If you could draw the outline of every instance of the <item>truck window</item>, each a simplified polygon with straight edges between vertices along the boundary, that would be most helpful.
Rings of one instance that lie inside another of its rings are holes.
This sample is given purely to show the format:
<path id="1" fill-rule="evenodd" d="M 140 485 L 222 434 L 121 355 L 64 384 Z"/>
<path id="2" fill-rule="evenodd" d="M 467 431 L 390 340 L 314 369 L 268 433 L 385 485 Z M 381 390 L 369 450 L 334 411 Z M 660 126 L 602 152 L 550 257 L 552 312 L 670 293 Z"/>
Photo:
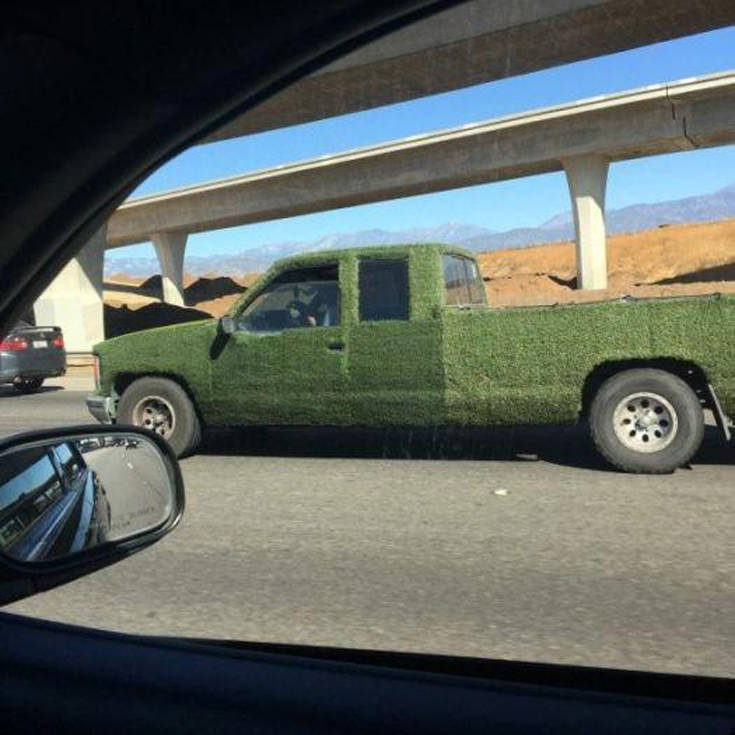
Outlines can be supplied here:
<path id="1" fill-rule="evenodd" d="M 279 274 L 256 298 L 245 310 L 238 321 L 238 328 L 243 331 L 270 333 L 296 328 L 327 326 L 335 326 L 340 324 L 340 299 L 337 263 L 310 268 L 292 269 Z"/>
<path id="2" fill-rule="evenodd" d="M 484 284 L 476 264 L 472 259 L 455 255 L 442 255 L 442 265 L 445 287 L 445 304 L 457 306 L 485 304 Z"/>
<path id="3" fill-rule="evenodd" d="M 406 259 L 362 259 L 359 263 L 359 321 L 408 320 L 409 315 L 408 292 L 408 265 Z"/>

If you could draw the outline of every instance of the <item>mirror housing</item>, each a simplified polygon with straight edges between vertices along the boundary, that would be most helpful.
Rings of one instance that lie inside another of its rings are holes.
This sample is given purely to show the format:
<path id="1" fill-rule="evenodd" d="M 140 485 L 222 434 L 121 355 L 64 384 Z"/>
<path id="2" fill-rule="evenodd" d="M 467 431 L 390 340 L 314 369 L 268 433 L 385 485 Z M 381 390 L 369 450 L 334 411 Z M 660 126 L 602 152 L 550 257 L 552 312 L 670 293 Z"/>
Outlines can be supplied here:
<path id="1" fill-rule="evenodd" d="M 237 328 L 236 322 L 233 316 L 225 315 L 219 318 L 219 329 L 221 333 L 226 335 L 230 335 L 234 334 Z"/>
<path id="2" fill-rule="evenodd" d="M 184 488 L 178 461 L 167 443 L 157 435 L 130 427 L 93 425 L 46 430 L 16 435 L 0 441 L 0 604 L 6 604 L 55 587 L 114 563 L 156 542 L 178 525 L 184 510 Z"/>

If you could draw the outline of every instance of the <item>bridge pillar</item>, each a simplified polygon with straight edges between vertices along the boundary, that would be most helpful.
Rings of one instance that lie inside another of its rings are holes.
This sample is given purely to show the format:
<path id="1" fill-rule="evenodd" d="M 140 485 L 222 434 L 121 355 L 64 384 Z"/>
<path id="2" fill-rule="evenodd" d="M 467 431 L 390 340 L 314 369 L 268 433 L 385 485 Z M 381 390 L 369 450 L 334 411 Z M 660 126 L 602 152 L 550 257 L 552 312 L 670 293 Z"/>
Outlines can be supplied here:
<path id="1" fill-rule="evenodd" d="M 103 289 L 103 268 L 107 229 L 105 224 L 89 241 L 63 268 L 34 304 L 35 323 L 40 326 L 58 326 L 62 328 L 67 354 L 90 354 L 93 345 L 104 339 Z"/>
<path id="2" fill-rule="evenodd" d="M 564 159 L 563 162 L 572 201 L 576 238 L 576 249 L 577 288 L 586 289 L 607 289 L 607 263 L 605 221 L 605 195 L 609 162 L 603 155 L 587 154 Z"/>
<path id="3" fill-rule="evenodd" d="M 187 237 L 187 232 L 161 232 L 150 235 L 154 245 L 161 269 L 162 281 L 162 293 L 164 302 L 180 306 L 184 306 L 183 281 L 183 266 Z"/>

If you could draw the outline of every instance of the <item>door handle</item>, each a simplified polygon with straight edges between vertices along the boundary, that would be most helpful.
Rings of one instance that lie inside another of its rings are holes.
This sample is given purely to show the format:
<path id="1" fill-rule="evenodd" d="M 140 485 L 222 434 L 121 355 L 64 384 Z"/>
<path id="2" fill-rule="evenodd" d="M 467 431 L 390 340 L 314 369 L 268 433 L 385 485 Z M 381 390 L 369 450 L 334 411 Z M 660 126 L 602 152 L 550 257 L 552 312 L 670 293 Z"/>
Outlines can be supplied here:
<path id="1" fill-rule="evenodd" d="M 341 341 L 334 341 L 327 344 L 327 349 L 331 352 L 338 352 L 343 351 L 345 347 L 345 343 Z"/>

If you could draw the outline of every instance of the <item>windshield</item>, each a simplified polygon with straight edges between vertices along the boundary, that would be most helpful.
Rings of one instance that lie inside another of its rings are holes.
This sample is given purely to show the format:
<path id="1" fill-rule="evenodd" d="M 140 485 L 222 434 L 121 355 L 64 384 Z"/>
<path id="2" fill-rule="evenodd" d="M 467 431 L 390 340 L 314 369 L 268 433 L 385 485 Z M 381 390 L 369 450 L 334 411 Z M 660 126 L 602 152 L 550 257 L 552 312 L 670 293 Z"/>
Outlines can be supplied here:
<path id="1" fill-rule="evenodd" d="M 687 24 L 664 3 L 629 3 L 636 33 L 622 33 L 597 1 L 572 13 L 569 3 L 458 3 L 438 25 L 415 25 L 310 74 L 153 171 L 42 292 L 30 308 L 36 324 L 61 327 L 66 363 L 41 329 L 0 349 L 0 433 L 101 420 L 155 430 L 180 458 L 187 495 L 186 519 L 169 538 L 103 572 L 12 605 L 10 611 L 104 629 L 167 636 L 305 644 L 718 676 L 735 675 L 733 604 L 735 600 L 735 427 L 735 27 L 722 27 L 707 2 L 696 4 L 697 24 Z M 35 457 L 32 501 L 9 488 L 0 526 L 0 545 L 19 543 L 42 510 L 84 473 L 84 461 L 110 454 L 111 445 L 80 454 L 62 444 L 53 455 Z"/>

